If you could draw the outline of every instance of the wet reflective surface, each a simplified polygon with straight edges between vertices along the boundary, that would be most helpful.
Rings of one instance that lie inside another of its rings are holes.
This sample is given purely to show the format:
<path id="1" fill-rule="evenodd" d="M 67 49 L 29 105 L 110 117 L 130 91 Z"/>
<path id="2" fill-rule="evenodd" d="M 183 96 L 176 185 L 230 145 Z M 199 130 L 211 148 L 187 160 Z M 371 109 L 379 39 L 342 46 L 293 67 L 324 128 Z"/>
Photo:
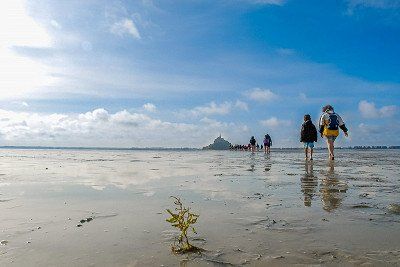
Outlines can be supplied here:
<path id="1" fill-rule="evenodd" d="M 313 162 L 305 162 L 302 151 L 273 151 L 269 156 L 262 153 L 196 151 L 190 152 L 32 150 L 0 150 L 0 200 L 1 228 L 0 265 L 29 266 L 55 265 L 62 266 L 161 266 L 199 266 L 243 265 L 262 266 L 266 264 L 353 264 L 400 265 L 400 199 L 399 150 L 370 151 L 338 150 L 335 162 L 326 161 L 326 153 L 317 152 Z M 170 195 L 178 196 L 200 216 L 197 226 L 198 235 L 192 235 L 194 244 L 207 250 L 203 254 L 172 255 L 169 248 L 177 233 L 164 221 L 168 217 L 164 209 L 173 207 Z"/>

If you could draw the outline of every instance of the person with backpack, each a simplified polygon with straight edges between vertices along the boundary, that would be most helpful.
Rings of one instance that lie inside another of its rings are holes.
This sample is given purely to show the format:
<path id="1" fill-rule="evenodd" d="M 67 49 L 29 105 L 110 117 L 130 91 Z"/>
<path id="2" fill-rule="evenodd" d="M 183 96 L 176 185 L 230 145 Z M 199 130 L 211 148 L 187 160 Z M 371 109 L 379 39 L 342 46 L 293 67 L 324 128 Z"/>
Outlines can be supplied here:
<path id="1" fill-rule="evenodd" d="M 251 138 L 249 142 L 251 143 L 249 144 L 251 147 L 251 152 L 254 153 L 255 151 L 256 145 L 256 141 L 254 137 L 255 136 L 251 136 Z"/>
<path id="2" fill-rule="evenodd" d="M 342 119 L 338 114 L 334 112 L 334 108 L 330 105 L 325 105 L 322 109 L 323 114 L 321 116 L 319 122 L 319 131 L 322 138 L 325 137 L 327 143 L 329 154 L 329 159 L 334 160 L 334 142 L 339 134 L 339 127 L 343 131 L 346 137 L 348 136 L 348 130 L 345 125 Z"/>
<path id="3" fill-rule="evenodd" d="M 266 134 L 263 141 L 264 145 L 264 150 L 265 154 L 268 153 L 269 155 L 270 151 L 270 147 L 272 146 L 272 140 L 269 134 Z"/>
<path id="4" fill-rule="evenodd" d="M 310 151 L 310 160 L 313 160 L 313 154 L 314 142 L 317 142 L 317 130 L 315 126 L 312 122 L 311 120 L 311 116 L 309 114 L 305 114 L 307 115 L 304 115 L 304 121 L 301 128 L 301 133 L 300 142 L 304 142 L 305 156 L 305 160 L 308 160 L 308 151 Z"/>

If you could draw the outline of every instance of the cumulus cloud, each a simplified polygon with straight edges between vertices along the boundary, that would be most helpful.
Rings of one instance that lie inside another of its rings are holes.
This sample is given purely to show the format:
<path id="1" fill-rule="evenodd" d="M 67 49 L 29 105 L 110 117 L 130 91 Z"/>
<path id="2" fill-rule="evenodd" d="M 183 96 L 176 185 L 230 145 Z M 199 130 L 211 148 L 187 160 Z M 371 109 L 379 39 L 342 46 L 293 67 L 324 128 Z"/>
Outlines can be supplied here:
<path id="1" fill-rule="evenodd" d="M 384 106 L 380 108 L 377 108 L 373 102 L 369 102 L 365 100 L 363 100 L 359 102 L 358 108 L 363 118 L 380 118 L 391 117 L 395 114 L 397 110 L 397 106 L 393 105 L 389 106 Z"/>
<path id="2" fill-rule="evenodd" d="M 182 123 L 165 121 L 140 113 L 135 113 L 124 110 L 112 113 L 103 108 L 99 108 L 88 112 L 77 114 L 45 114 L 0 110 L 0 144 L 5 145 L 31 145 L 54 146 L 87 146 L 146 147 L 156 146 L 167 147 L 201 147 L 220 133 L 227 133 L 231 136 L 240 136 L 247 127 L 229 122 L 221 122 L 212 119 L 204 118 L 196 123 Z"/>
<path id="3" fill-rule="evenodd" d="M 286 126 L 290 125 L 290 121 L 285 120 L 281 120 L 275 117 L 271 117 L 271 118 L 265 120 L 261 120 L 260 123 L 263 126 L 272 128 L 276 128 L 282 126 Z"/>
<path id="4" fill-rule="evenodd" d="M 213 101 L 208 104 L 203 106 L 199 106 L 192 109 L 189 113 L 194 116 L 209 115 L 225 115 L 230 113 L 232 108 L 232 103 L 228 102 L 224 102 L 220 104 L 218 104 Z"/>
<path id="5" fill-rule="evenodd" d="M 147 103 L 142 106 L 144 110 L 148 111 L 149 112 L 155 112 L 157 109 L 155 105 L 151 103 Z"/>
<path id="6" fill-rule="evenodd" d="M 120 21 L 116 22 L 111 26 L 110 31 L 115 34 L 121 36 L 125 36 L 123 35 L 127 34 L 136 39 L 141 39 L 141 36 L 134 22 L 130 19 L 125 18 Z"/>
<path id="7" fill-rule="evenodd" d="M 236 107 L 242 110 L 248 111 L 248 104 L 245 102 L 238 100 L 237 100 L 235 104 L 235 108 Z"/>
<path id="8" fill-rule="evenodd" d="M 278 96 L 270 90 L 268 89 L 255 88 L 251 90 L 245 92 L 245 94 L 249 99 L 260 102 L 266 102 L 271 101 L 277 98 Z"/>

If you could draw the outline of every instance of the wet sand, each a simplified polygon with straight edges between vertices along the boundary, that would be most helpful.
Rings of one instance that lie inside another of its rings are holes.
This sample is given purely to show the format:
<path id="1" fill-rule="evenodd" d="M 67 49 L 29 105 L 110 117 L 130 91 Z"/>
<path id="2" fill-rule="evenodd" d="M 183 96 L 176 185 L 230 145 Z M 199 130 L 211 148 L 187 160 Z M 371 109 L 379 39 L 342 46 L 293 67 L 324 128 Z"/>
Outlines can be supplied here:
<path id="1" fill-rule="evenodd" d="M 305 162 L 302 151 L 274 151 L 267 156 L 262 153 L 198 151 L 182 152 L 130 151 L 12 150 L 0 150 L 0 266 L 178 266 L 216 266 L 245 265 L 254 266 L 298 264 L 303 265 L 400 265 L 400 151 L 396 150 L 375 150 L 371 151 L 339 150 L 334 163 L 327 161 L 325 151 L 317 151 L 314 162 Z M 169 247 L 178 233 L 164 220 L 169 217 L 165 209 L 174 207 L 170 195 L 178 196 L 200 216 L 196 227 L 198 235 L 191 234 L 193 244 L 206 250 L 201 254 L 173 255 Z"/>

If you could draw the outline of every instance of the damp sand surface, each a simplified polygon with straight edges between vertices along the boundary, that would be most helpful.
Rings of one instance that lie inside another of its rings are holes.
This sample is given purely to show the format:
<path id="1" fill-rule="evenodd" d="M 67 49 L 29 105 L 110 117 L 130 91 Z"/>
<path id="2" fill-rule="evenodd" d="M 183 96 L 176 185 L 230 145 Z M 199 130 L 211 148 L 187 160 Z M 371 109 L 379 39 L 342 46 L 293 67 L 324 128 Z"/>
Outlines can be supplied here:
<path id="1" fill-rule="evenodd" d="M 302 151 L 273 151 L 269 156 L 262 153 L 201 151 L 129 151 L 65 150 L 0 150 L 0 266 L 210 266 L 321 265 L 352 265 L 375 266 L 400 265 L 400 150 L 338 150 L 335 162 L 329 162 L 324 151 L 318 151 L 313 162 L 304 162 Z M 191 242 L 205 251 L 175 256 L 169 248 L 178 234 L 165 220 L 168 216 L 165 210 L 173 207 L 172 195 L 177 196 L 196 213 L 200 214 L 196 227 L 198 234 L 191 234 Z"/>

